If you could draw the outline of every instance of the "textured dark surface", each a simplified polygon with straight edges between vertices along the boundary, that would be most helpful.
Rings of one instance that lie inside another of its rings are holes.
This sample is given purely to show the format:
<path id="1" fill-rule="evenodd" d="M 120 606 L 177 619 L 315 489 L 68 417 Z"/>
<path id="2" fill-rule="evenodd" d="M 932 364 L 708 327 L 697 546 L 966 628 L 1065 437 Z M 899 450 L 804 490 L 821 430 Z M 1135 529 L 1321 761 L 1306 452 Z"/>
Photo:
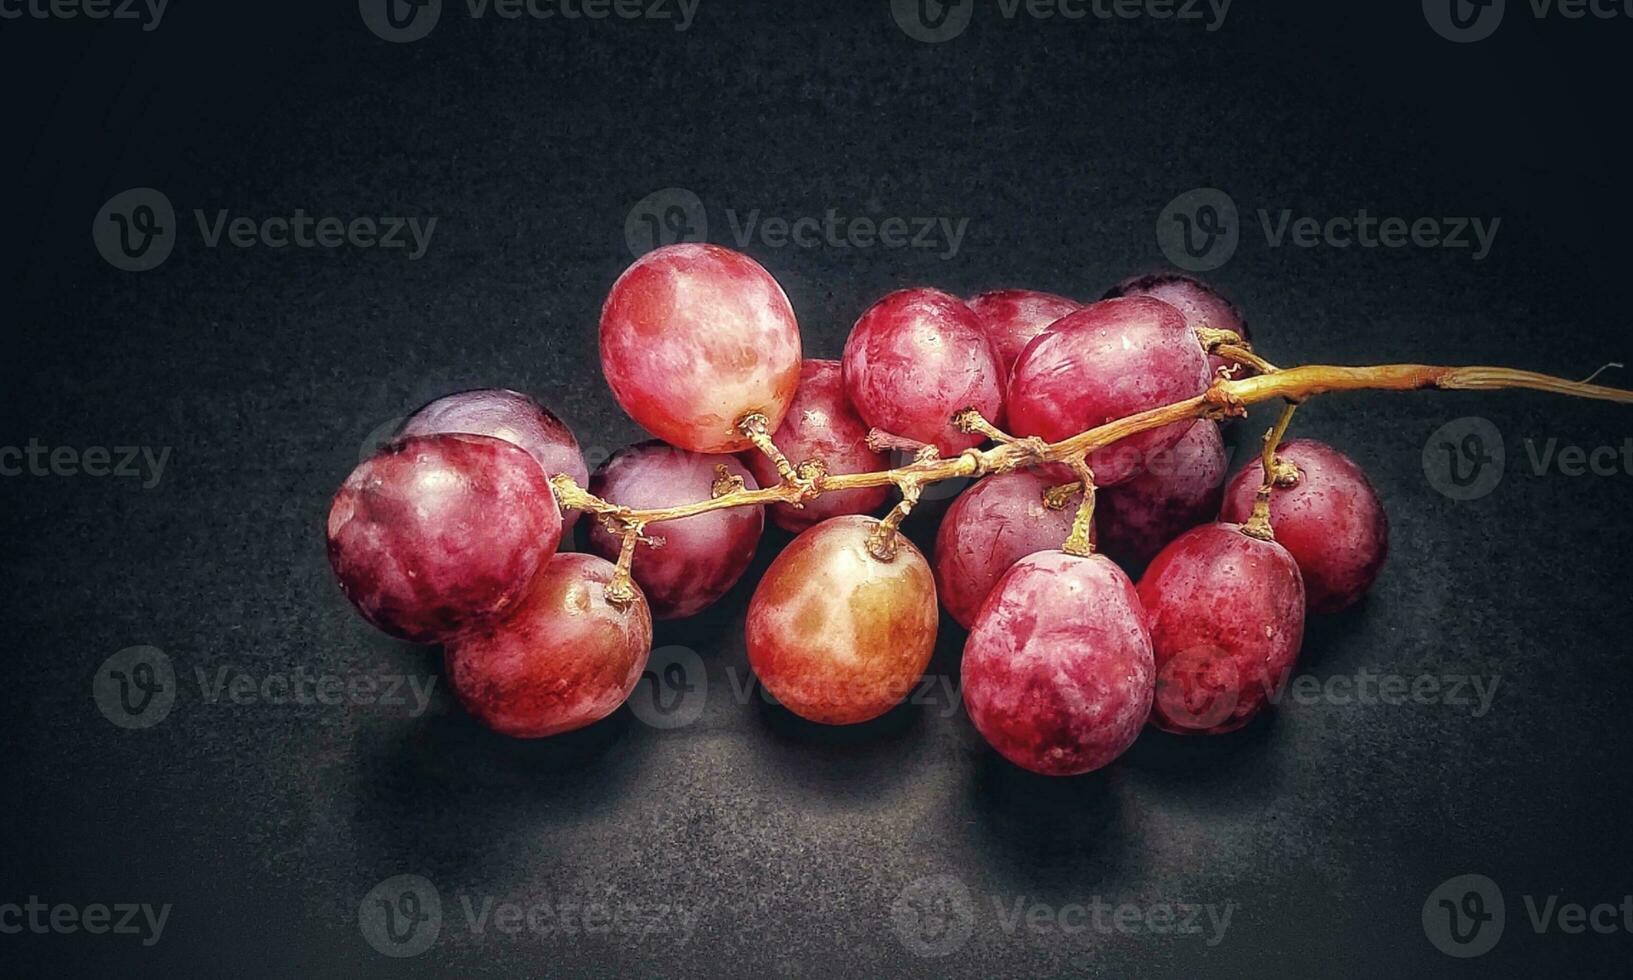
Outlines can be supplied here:
<path id="1" fill-rule="evenodd" d="M 594 459 L 639 437 L 599 379 L 593 328 L 604 291 L 626 263 L 625 216 L 649 192 L 683 186 L 706 202 L 713 241 L 735 245 L 727 213 L 967 217 L 968 235 L 951 259 L 934 250 L 746 245 L 788 289 L 812 355 L 836 357 L 852 319 L 885 290 L 924 283 L 960 292 L 1019 284 L 1090 299 L 1125 275 L 1159 265 L 1155 219 L 1169 199 L 1199 185 L 1228 189 L 1250 225 L 1234 260 L 1212 275 L 1246 307 L 1261 347 L 1276 362 L 1506 362 L 1577 377 L 1626 354 L 1626 162 L 1608 135 L 1626 117 L 1625 86 L 1612 71 L 1633 35 L 1633 20 L 1536 20 L 1516 2 L 1495 39 L 1454 46 L 1429 31 L 1417 4 L 1236 4 L 1221 29 L 1154 20 L 1008 20 L 984 2 L 964 36 L 936 46 L 905 37 L 884 3 L 703 3 L 693 24 L 472 19 L 452 0 L 430 38 L 393 46 L 365 31 L 354 3 L 176 4 L 152 33 L 125 23 L 0 20 L 7 93 L 3 445 L 172 447 L 159 485 L 91 476 L 0 477 L 8 672 L 0 901 L 173 903 L 161 941 L 73 933 L 0 935 L 5 972 L 64 975 L 846 975 L 1375 976 L 1627 972 L 1633 934 L 1535 932 L 1525 902 L 1619 902 L 1633 890 L 1629 861 L 1627 500 L 1633 476 L 1535 475 L 1523 442 L 1620 446 L 1631 410 L 1531 394 L 1352 395 L 1313 402 L 1294 431 L 1332 441 L 1366 466 L 1390 510 L 1394 554 L 1364 607 L 1311 625 L 1300 671 L 1322 679 L 1372 673 L 1500 677 L 1489 713 L 1445 704 L 1291 704 L 1233 737 L 1189 741 L 1149 733 L 1107 772 L 1065 782 L 1028 778 L 988 752 L 944 691 L 854 731 L 816 731 L 748 693 L 741 627 L 749 582 L 703 618 L 661 627 L 658 646 L 687 646 L 707 666 L 707 703 L 695 724 L 660 730 L 624 711 L 591 730 L 541 744 L 512 743 L 479 730 L 449 699 L 435 651 L 390 643 L 352 614 L 327 575 L 320 530 L 329 497 L 377 426 L 450 389 L 499 384 L 534 392 L 573 424 Z M 1503 218 L 1486 260 L 1459 251 L 1267 248 L 1252 209 Z M 191 209 L 249 214 L 437 215 L 429 252 L 204 248 Z M 487 899 L 696 909 L 692 935 L 474 934 L 461 902 Z M 198 678 L 237 673 L 436 678 L 429 708 L 208 703 Z M 1234 903 L 1224 938 L 1005 930 L 1014 903 L 1087 903 Z M 113 193 L 145 184 L 168 194 L 187 228 L 168 263 L 145 274 L 114 271 L 90 244 L 91 219 Z M 1459 416 L 1487 417 L 1508 442 L 1507 478 L 1488 497 L 1456 504 L 1431 487 L 1419 456 L 1431 432 Z M 1431 889 L 1460 873 L 1486 874 L 1503 889 L 1508 926 L 1493 952 L 1464 962 L 1436 951 L 1420 920 Z M 435 945 L 415 959 L 385 959 L 360 935 L 358 904 L 378 881 L 421 874 L 438 888 L 445 916 Z M 98 664 L 136 644 L 162 648 L 179 675 L 172 714 L 146 731 L 115 727 L 90 697 Z M 905 888 L 953 874 L 971 897 L 974 933 L 950 957 L 914 956 L 891 914 Z M 962 634 L 946 619 L 932 674 L 955 678 Z M 788 539 L 768 532 L 749 583 Z M 910 525 L 927 544 L 939 512 L 931 506 Z"/>

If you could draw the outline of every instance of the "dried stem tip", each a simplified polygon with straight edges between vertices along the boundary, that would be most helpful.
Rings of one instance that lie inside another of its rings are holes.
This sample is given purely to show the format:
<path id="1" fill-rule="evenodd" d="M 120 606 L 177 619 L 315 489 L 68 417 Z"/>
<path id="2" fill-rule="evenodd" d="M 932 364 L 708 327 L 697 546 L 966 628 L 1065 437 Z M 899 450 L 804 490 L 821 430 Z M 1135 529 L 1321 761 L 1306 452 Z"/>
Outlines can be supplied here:
<path id="1" fill-rule="evenodd" d="M 1079 475 L 1083 499 L 1074 518 L 1071 532 L 1062 549 L 1068 554 L 1080 557 L 1087 557 L 1093 554 L 1092 523 L 1097 494 L 1092 471 L 1081 456 L 1070 461 L 1071 468 Z"/>
<path id="2" fill-rule="evenodd" d="M 1044 492 L 1043 501 L 1048 510 L 1061 511 L 1069 504 L 1070 500 L 1082 491 L 1082 484 L 1078 481 L 1049 488 Z"/>
<path id="3" fill-rule="evenodd" d="M 1241 527 L 1242 533 L 1259 540 L 1272 541 L 1274 536 L 1270 515 L 1270 498 L 1275 487 L 1295 485 L 1300 477 L 1297 468 L 1281 460 L 1276 454 L 1297 408 L 1297 402 L 1289 400 L 1284 405 L 1277 422 L 1265 435 L 1261 463 L 1264 479 L 1256 495 L 1254 507 L 1247 521 Z"/>
<path id="4" fill-rule="evenodd" d="M 898 528 L 920 498 L 922 486 L 918 481 L 904 480 L 900 485 L 902 498 L 897 504 L 879 523 L 867 543 L 867 549 L 874 558 L 887 563 L 895 560 L 898 544 Z"/>
<path id="5" fill-rule="evenodd" d="M 756 449 L 769 458 L 773 463 L 783 481 L 787 483 L 797 483 L 799 476 L 789 461 L 773 442 L 769 429 L 769 420 L 761 413 L 750 413 L 738 421 L 738 430 L 753 443 Z"/>

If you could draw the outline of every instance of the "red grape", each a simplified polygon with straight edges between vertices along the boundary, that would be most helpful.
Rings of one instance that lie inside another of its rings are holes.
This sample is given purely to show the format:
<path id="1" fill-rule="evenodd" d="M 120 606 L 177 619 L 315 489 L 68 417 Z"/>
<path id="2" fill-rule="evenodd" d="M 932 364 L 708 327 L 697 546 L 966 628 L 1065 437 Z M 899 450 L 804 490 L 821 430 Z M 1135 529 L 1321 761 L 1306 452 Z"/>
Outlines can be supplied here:
<path id="1" fill-rule="evenodd" d="M 1103 767 L 1130 747 L 1146 722 L 1152 704 L 1154 669 L 1152 647 L 1133 584 L 1111 560 L 1099 555 L 1079 557 L 1052 550 L 1022 558 L 1004 576 L 979 613 L 964 650 L 962 667 L 963 701 L 974 726 L 999 753 L 1020 767 L 1046 775 L 1077 775 Z"/>
<path id="2" fill-rule="evenodd" d="M 717 601 L 738 581 L 751 562 L 765 523 L 761 506 L 746 506 L 717 510 L 651 526 L 646 534 L 664 540 L 660 547 L 637 546 L 632 572 L 658 620 L 691 616 Z M 758 489 L 753 477 L 736 458 L 687 452 L 653 439 L 618 451 L 602 464 L 591 477 L 590 492 L 611 503 L 639 510 L 660 509 L 710 499 L 718 463 L 730 474 L 742 478 L 747 489 Z M 589 549 L 610 560 L 618 557 L 623 540 L 596 522 L 589 530 Z"/>
<path id="3" fill-rule="evenodd" d="M 773 562 L 753 595 L 747 616 L 746 635 L 749 663 L 764 687 L 795 715 L 818 723 L 840 725 L 863 722 L 884 714 L 909 694 L 922 675 L 932 653 L 938 626 L 934 580 L 926 560 L 908 540 L 899 538 L 896 556 L 889 562 L 872 557 L 866 545 L 880 522 L 859 515 L 832 518 L 800 534 Z"/>
<path id="4" fill-rule="evenodd" d="M 664 441 L 695 452 L 726 453 L 748 449 L 753 443 L 739 432 L 737 422 L 752 413 L 765 415 L 771 432 L 781 423 L 798 385 L 802 346 L 794 313 L 784 292 L 770 274 L 750 257 L 715 245 L 686 243 L 664 247 L 644 255 L 619 277 L 605 302 L 600 323 L 600 349 L 603 372 L 618 402 L 635 421 Z"/>
<path id="5" fill-rule="evenodd" d="M 1245 341 L 1250 339 L 1247 322 L 1237 307 L 1211 286 L 1191 276 L 1175 272 L 1136 277 L 1124 281 L 1107 292 L 1106 298 L 1137 295 L 1149 296 L 1171 304 L 1182 312 L 1190 328 L 1206 327 L 1235 332 Z M 1231 376 L 1237 378 L 1249 376 L 1255 372 L 1248 367 L 1215 355 L 1210 355 L 1210 372 L 1216 374 L 1219 368 L 1235 368 Z"/>
<path id="6" fill-rule="evenodd" d="M 1301 473 L 1297 485 L 1277 488 L 1271 498 L 1270 515 L 1276 538 L 1293 556 L 1302 572 L 1310 612 L 1336 613 L 1357 603 L 1376 581 L 1388 554 L 1389 524 L 1380 499 L 1361 468 L 1338 450 L 1316 440 L 1296 439 L 1281 444 L 1276 455 Z M 1220 519 L 1239 523 L 1248 520 L 1256 494 L 1262 482 L 1262 463 L 1256 460 L 1233 477 L 1226 490 Z"/>
<path id="7" fill-rule="evenodd" d="M 1156 453 L 1148 460 L 1145 470 L 1122 485 L 1101 492 L 1096 503 L 1096 522 L 1100 529 L 1102 551 L 1131 569 L 1143 566 L 1184 531 L 1212 520 L 1219 511 L 1229 461 L 1217 423 L 1198 419 L 1174 446 Z"/>
<path id="8" fill-rule="evenodd" d="M 1001 368 L 1006 372 L 1012 369 L 1021 352 L 1033 338 L 1063 317 L 1082 308 L 1082 304 L 1064 297 L 1048 293 L 1016 289 L 985 292 L 969 299 L 967 304 L 980 318 Z"/>
<path id="9" fill-rule="evenodd" d="M 1239 729 L 1265 708 L 1272 693 L 1281 690 L 1300 652 L 1305 622 L 1305 596 L 1300 572 L 1291 554 L 1277 542 L 1260 540 L 1243 533 L 1237 525 L 1213 523 L 1194 528 L 1176 539 L 1156 557 L 1136 588 L 1146 614 L 1158 670 L 1151 721 L 1169 732 L 1219 734 Z"/>
<path id="10" fill-rule="evenodd" d="M 652 618 L 639 591 L 624 609 L 608 603 L 605 593 L 616 566 L 594 556 L 570 553 L 553 556 L 534 578 L 526 595 L 505 618 L 451 640 L 446 651 L 446 671 L 459 700 L 469 712 L 495 731 L 518 738 L 538 738 L 580 728 L 606 717 L 623 703 L 640 679 L 652 648 Z"/>
<path id="11" fill-rule="evenodd" d="M 355 468 L 336 494 L 327 521 L 328 555 L 341 589 L 364 617 L 388 634 L 415 642 L 438 642 L 501 612 L 523 594 L 531 578 L 558 545 L 562 528 L 561 513 L 540 466 L 517 445 L 484 435 L 442 434 L 397 440 Z"/>
<path id="12" fill-rule="evenodd" d="M 936 446 L 947 456 L 982 444 L 984 436 L 960 432 L 951 425 L 951 416 L 964 408 L 974 408 L 990 421 L 1002 418 L 1004 376 L 978 317 L 958 298 L 933 289 L 921 288 L 893 292 L 869 308 L 855 324 L 843 350 L 843 374 L 847 395 L 861 417 L 870 425 L 899 436 Z"/>
<path id="13" fill-rule="evenodd" d="M 1009 385 L 1007 407 L 1010 428 L 1020 435 L 1036 435 L 1053 442 L 1132 414 L 1203 394 L 1209 383 L 1207 359 L 1199 341 L 1176 308 L 1146 296 L 1101 301 L 1063 318 L 1029 344 L 1018 361 Z M 1100 488 L 1116 485 L 1132 477 L 1151 454 L 1175 444 L 1191 424 L 1183 421 L 1131 436 L 1092 454 L 1089 460 Z"/>
<path id="14" fill-rule="evenodd" d="M 942 520 L 935 544 L 935 571 L 941 603 L 959 624 L 969 629 L 985 600 L 1004 573 L 1019 559 L 1040 551 L 1059 550 L 1070 534 L 1078 503 L 1075 499 L 1059 511 L 1045 507 L 1043 495 L 1055 482 L 1036 472 L 1018 470 L 983 478 L 954 501 Z"/>
<path id="15" fill-rule="evenodd" d="M 845 396 L 840 361 L 808 359 L 803 364 L 799 387 L 781 427 L 775 433 L 774 442 L 795 466 L 808 459 L 820 458 L 827 464 L 829 474 L 861 473 L 886 468 L 886 456 L 869 449 L 866 443 L 869 428 L 856 413 Z M 888 499 L 888 487 L 879 487 L 826 493 L 797 508 L 787 504 L 770 505 L 771 520 L 789 531 L 798 532 L 831 517 L 874 512 Z M 756 451 L 744 459 L 761 487 L 776 485 L 782 479 L 771 459 Z"/>
<path id="16" fill-rule="evenodd" d="M 507 389 L 479 389 L 452 394 L 428 403 L 406 419 L 396 434 L 400 437 L 455 432 L 492 436 L 518 445 L 538 461 L 548 475 L 567 474 L 582 488 L 588 481 L 588 471 L 576 438 L 566 424 L 528 395 Z M 564 512 L 564 532 L 573 527 L 579 516 L 578 510 Z"/>

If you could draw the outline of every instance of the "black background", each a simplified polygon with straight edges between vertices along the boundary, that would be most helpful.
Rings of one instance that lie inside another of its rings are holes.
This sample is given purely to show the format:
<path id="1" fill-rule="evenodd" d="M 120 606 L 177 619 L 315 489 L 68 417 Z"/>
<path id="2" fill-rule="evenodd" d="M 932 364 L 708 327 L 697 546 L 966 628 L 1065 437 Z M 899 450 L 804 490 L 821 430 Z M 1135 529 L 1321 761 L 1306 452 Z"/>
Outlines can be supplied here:
<path id="1" fill-rule="evenodd" d="M 944 698 L 854 730 L 815 730 L 735 689 L 747 672 L 740 627 L 752 580 L 788 538 L 768 532 L 755 571 L 715 611 L 658 631 L 708 664 L 708 705 L 697 724 L 659 731 L 624 710 L 593 729 L 544 743 L 513 743 L 480 730 L 448 698 L 435 652 L 385 640 L 351 612 L 327 575 L 321 528 L 329 497 L 378 426 L 452 389 L 503 384 L 533 392 L 572 424 L 593 460 L 641 436 L 605 390 L 594 351 L 598 305 L 630 255 L 623 232 L 632 205 L 662 187 L 690 188 L 708 207 L 712 240 L 735 247 L 726 213 L 967 217 L 961 250 L 742 246 L 778 276 L 799 312 L 809 355 L 836 357 L 853 318 L 890 288 L 1031 286 L 1091 299 L 1123 275 L 1161 266 L 1154 222 L 1168 200 L 1197 186 L 1225 188 L 1243 209 L 1242 247 L 1212 278 L 1244 304 L 1265 354 L 1279 363 L 1505 363 L 1577 377 L 1627 356 L 1625 80 L 1633 20 L 1536 20 L 1522 2 L 1490 41 L 1456 46 L 1431 32 L 1417 3 L 1236 3 L 1217 32 L 1194 22 L 1006 19 L 984 1 L 964 35 L 936 46 L 907 38 L 884 3 L 703 2 L 695 23 L 474 19 L 454 0 L 426 40 L 390 45 L 366 31 L 354 3 L 177 3 L 152 33 L 130 23 L 0 20 L 5 97 L 4 445 L 171 447 L 163 481 L 29 475 L 1 478 L 8 663 L 0 901 L 173 903 L 163 940 L 148 948 L 131 936 L 0 934 L 0 958 L 21 969 L 145 975 L 888 975 L 1341 976 L 1628 971 L 1633 935 L 1535 933 L 1523 897 L 1595 904 L 1629 895 L 1627 499 L 1630 478 L 1534 473 L 1524 444 L 1621 445 L 1629 409 L 1526 393 L 1332 396 L 1305 408 L 1294 431 L 1332 441 L 1367 467 L 1395 529 L 1390 564 L 1363 607 L 1311 625 L 1300 671 L 1322 679 L 1361 672 L 1500 677 L 1490 713 L 1444 704 L 1290 704 L 1234 737 L 1184 740 L 1150 733 L 1107 771 L 1068 781 L 1035 779 L 999 761 Z M 1253 211 L 1502 218 L 1494 252 L 1268 247 Z M 437 215 L 430 251 L 205 248 L 192 209 L 250 215 Z M 704 906 L 693 936 L 472 935 L 458 897 Z M 1181 936 L 1005 933 L 994 904 L 1090 902 L 1235 903 L 1223 942 Z M 251 675 L 436 676 L 431 708 L 207 704 L 194 677 L 224 666 Z M 91 220 L 114 193 L 145 185 L 165 191 L 184 228 L 169 262 L 146 274 L 115 271 L 91 245 Z M 436 883 L 447 918 L 436 945 L 414 960 L 387 960 L 363 942 L 357 903 L 380 880 L 410 872 Z M 1446 878 L 1472 871 L 1503 888 L 1508 928 L 1493 953 L 1464 962 L 1436 951 L 1419 920 L 1426 896 Z M 163 648 L 182 681 L 170 718 L 148 731 L 112 726 L 89 697 L 99 663 L 134 644 Z M 1489 497 L 1457 504 L 1432 488 L 1419 457 L 1433 430 L 1464 415 L 1489 418 L 1508 444 L 1507 477 Z M 974 935 L 950 958 L 916 958 L 892 928 L 891 904 L 916 879 L 955 874 L 974 896 Z M 962 633 L 947 620 L 931 673 L 956 676 Z M 925 542 L 938 515 L 932 506 L 910 523 Z"/>

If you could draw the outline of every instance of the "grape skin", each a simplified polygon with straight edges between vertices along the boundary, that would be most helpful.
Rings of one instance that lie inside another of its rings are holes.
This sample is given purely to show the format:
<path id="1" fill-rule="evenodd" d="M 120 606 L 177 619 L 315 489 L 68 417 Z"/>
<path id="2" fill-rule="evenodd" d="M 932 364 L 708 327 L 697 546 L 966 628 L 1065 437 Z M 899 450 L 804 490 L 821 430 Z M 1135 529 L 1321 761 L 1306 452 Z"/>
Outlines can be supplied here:
<path id="1" fill-rule="evenodd" d="M 1305 620 L 1305 597 L 1301 574 L 1291 554 L 1277 542 L 1259 540 L 1242 533 L 1238 525 L 1213 523 L 1191 529 L 1157 555 L 1137 587 L 1151 636 L 1157 669 L 1156 695 L 1151 720 L 1155 726 L 1172 733 L 1221 734 L 1240 729 L 1267 707 L 1271 695 L 1282 690 L 1301 650 Z"/>
<path id="2" fill-rule="evenodd" d="M 1055 484 L 1044 476 L 1032 471 L 1019 470 L 984 478 L 958 496 L 942 520 L 935 544 L 935 569 L 940 599 L 951 616 L 966 629 L 971 627 L 983 603 L 1007 570 L 1018 560 L 1036 552 L 1059 549 L 1070 534 L 1077 509 L 1076 498 L 1058 511 L 1044 505 L 1043 493 Z"/>
<path id="3" fill-rule="evenodd" d="M 955 413 L 971 407 L 993 422 L 1002 419 L 1005 377 L 979 319 L 959 298 L 933 289 L 921 288 L 892 292 L 864 312 L 847 339 L 842 360 L 845 388 L 852 405 L 868 424 L 891 434 L 937 446 L 945 456 L 981 445 L 985 437 L 956 430 L 950 420 Z"/>
<path id="4" fill-rule="evenodd" d="M 448 395 L 430 402 L 410 415 L 398 429 L 397 437 L 430 435 L 453 432 L 492 436 L 517 445 L 528 452 L 543 468 L 548 477 L 565 473 L 581 488 L 588 483 L 588 471 L 577 438 L 563 421 L 530 396 L 509 389 L 477 389 Z M 564 545 L 571 542 L 566 534 L 577 522 L 581 512 L 572 509 L 564 513 Z"/>
<path id="5" fill-rule="evenodd" d="M 1277 488 L 1272 495 L 1270 513 L 1277 540 L 1293 555 L 1302 573 L 1310 612 L 1327 615 L 1348 609 L 1360 601 L 1379 576 L 1388 554 L 1389 524 L 1382 503 L 1363 470 L 1353 460 L 1327 444 L 1312 439 L 1297 439 L 1284 442 L 1276 453 L 1281 460 L 1296 467 L 1301 475 L 1296 486 Z M 1233 477 L 1226 489 L 1220 520 L 1239 523 L 1248 519 L 1262 478 L 1262 462 L 1255 460 Z"/>
<path id="6" fill-rule="evenodd" d="M 772 432 L 781 423 L 798 385 L 802 345 L 795 315 L 782 289 L 766 270 L 746 255 L 713 245 L 685 243 L 657 249 L 632 264 L 613 285 L 603 308 L 600 325 L 600 351 L 603 373 L 618 403 L 637 423 L 665 442 L 700 453 L 734 453 L 750 448 L 753 443 L 738 430 L 738 423 L 748 414 L 762 414 Z"/>
<path id="7" fill-rule="evenodd" d="M 1019 289 L 1005 289 L 985 292 L 970 298 L 966 303 L 982 322 L 1000 367 L 1006 374 L 1011 371 L 1021 352 L 1032 339 L 1063 317 L 1082 308 L 1082 303 L 1055 294 Z"/>
<path id="8" fill-rule="evenodd" d="M 887 467 L 886 455 L 867 448 L 868 427 L 850 404 L 844 390 L 841 363 L 833 360 L 807 359 L 803 364 L 799 387 L 782 425 L 776 431 L 773 442 L 795 466 L 808 459 L 820 459 L 828 466 L 827 473 L 835 475 L 877 471 Z M 889 488 L 876 487 L 824 493 L 799 508 L 783 503 L 770 505 L 770 517 L 779 526 L 796 533 L 831 517 L 875 512 L 887 501 Z M 761 487 L 774 486 L 782 480 L 774 463 L 762 452 L 745 453 L 743 459 Z"/>
<path id="9" fill-rule="evenodd" d="M 1186 530 L 1213 520 L 1219 510 L 1229 463 L 1218 424 L 1198 419 L 1174 445 L 1153 455 L 1144 471 L 1122 485 L 1102 491 L 1097 502 L 1096 519 L 1102 550 L 1127 569 L 1141 569 L 1164 547 Z"/>
<path id="10" fill-rule="evenodd" d="M 1135 277 L 1124 281 L 1107 292 L 1105 298 L 1139 295 L 1155 298 L 1175 306 L 1185 317 L 1187 324 L 1194 329 L 1202 327 L 1233 331 L 1245 341 L 1252 340 L 1247 323 L 1239 308 L 1214 288 L 1193 276 L 1172 272 Z M 1243 378 L 1257 373 L 1252 368 L 1216 355 L 1209 355 L 1210 372 L 1216 375 L 1220 369 L 1228 369 L 1232 378 Z"/>
<path id="11" fill-rule="evenodd" d="M 664 542 L 657 548 L 638 543 L 632 571 L 657 620 L 692 616 L 716 602 L 736 584 L 751 563 L 765 524 L 762 506 L 725 508 L 651 526 L 647 534 Z M 590 492 L 611 503 L 638 510 L 659 509 L 710 499 L 718 465 L 743 481 L 746 490 L 759 488 L 751 473 L 734 457 L 693 453 L 652 440 L 621 449 L 601 465 L 590 479 Z M 591 525 L 588 539 L 590 550 L 609 560 L 617 560 L 623 539 L 598 523 Z"/>
<path id="12" fill-rule="evenodd" d="M 1207 357 L 1177 308 L 1144 296 L 1100 301 L 1064 318 L 1034 339 L 1022 353 L 1010 382 L 1006 402 L 1010 427 L 1017 435 L 1035 435 L 1053 443 L 1132 414 L 1203 394 L 1209 384 Z M 1098 487 L 1116 486 L 1137 474 L 1149 456 L 1176 443 L 1191 423 L 1181 422 L 1130 436 L 1089 456 Z M 1057 466 L 1050 471 L 1071 480 L 1069 472 Z"/>
<path id="13" fill-rule="evenodd" d="M 523 449 L 497 438 L 463 434 L 442 434 L 397 440 L 357 467 L 342 485 L 332 503 L 327 523 L 328 558 L 343 592 L 364 617 L 386 633 L 412 642 L 435 643 L 500 613 L 522 594 L 531 578 L 558 545 L 562 529 L 561 513 L 540 466 Z"/>
<path id="14" fill-rule="evenodd" d="M 899 537 L 895 559 L 885 563 L 867 551 L 867 542 L 879 523 L 859 515 L 833 518 L 802 533 L 774 560 L 752 597 L 747 615 L 746 636 L 749 663 L 762 684 L 786 708 L 809 721 L 832 725 L 856 724 L 876 718 L 901 702 L 919 681 L 932 653 L 938 629 L 935 585 L 928 563 L 909 540 Z"/>
<path id="15" fill-rule="evenodd" d="M 527 594 L 504 619 L 451 640 L 445 654 L 446 671 L 456 695 L 466 710 L 497 732 L 517 738 L 539 738 L 581 728 L 609 715 L 624 702 L 640 679 L 652 649 L 652 620 L 646 601 L 638 591 L 629 605 L 621 609 L 607 601 L 606 588 L 615 573 L 614 565 L 595 556 L 569 553 L 554 556 L 534 578 Z"/>
<path id="16" fill-rule="evenodd" d="M 1147 721 L 1153 698 L 1154 662 L 1151 642 L 1133 585 L 1111 560 L 1099 555 L 1080 557 L 1053 550 L 1024 557 L 1008 571 L 980 611 L 964 649 L 962 674 L 965 709 L 978 731 L 1005 758 L 1029 771 L 1056 776 L 1078 775 L 1104 767 L 1130 747 Z"/>

